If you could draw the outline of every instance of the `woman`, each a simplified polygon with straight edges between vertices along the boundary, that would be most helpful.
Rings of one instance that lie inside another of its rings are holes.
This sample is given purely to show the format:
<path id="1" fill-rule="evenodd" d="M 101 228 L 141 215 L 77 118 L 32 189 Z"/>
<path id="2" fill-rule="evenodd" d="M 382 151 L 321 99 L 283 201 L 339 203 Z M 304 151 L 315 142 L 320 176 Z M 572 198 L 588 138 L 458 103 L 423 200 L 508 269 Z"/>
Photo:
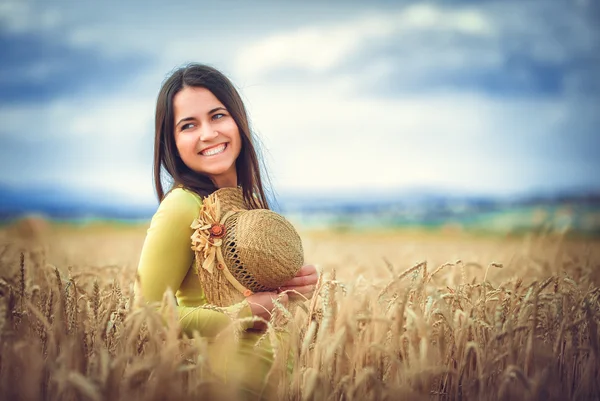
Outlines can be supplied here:
<path id="1" fill-rule="evenodd" d="M 191 337 L 196 330 L 201 336 L 213 337 L 230 324 L 231 312 L 240 317 L 258 316 L 268 321 L 274 306 L 274 300 L 280 294 L 267 292 L 257 293 L 247 297 L 241 304 L 231 306 L 226 313 L 196 307 L 206 303 L 194 266 L 194 254 L 191 248 L 191 223 L 197 218 L 203 198 L 219 188 L 241 186 L 245 201 L 252 208 L 269 208 L 263 187 L 258 157 L 253 142 L 244 105 L 237 91 L 229 80 L 214 68 L 195 63 L 176 70 L 164 83 L 157 99 L 155 127 L 154 178 L 160 205 L 153 218 L 143 246 L 138 267 L 139 285 L 138 291 L 147 302 L 160 302 L 165 291 L 170 288 L 176 295 L 182 331 Z M 293 290 L 310 298 L 318 280 L 315 266 L 307 265 L 280 290 Z M 248 335 L 246 346 L 239 356 L 242 365 L 252 364 L 253 373 L 268 370 L 268 352 L 254 360 L 254 350 L 249 345 L 255 337 Z M 163 171 L 174 181 L 171 190 L 165 195 L 161 181 Z M 247 375 L 238 366 L 234 374 Z M 253 394 L 261 391 L 251 388 L 246 390 Z M 287 294 L 281 294 L 282 301 L 287 303 Z M 247 379 L 253 382 L 259 380 L 254 376 Z M 263 365 L 262 371 L 256 364 Z M 255 328 L 261 329 L 259 322 Z"/>

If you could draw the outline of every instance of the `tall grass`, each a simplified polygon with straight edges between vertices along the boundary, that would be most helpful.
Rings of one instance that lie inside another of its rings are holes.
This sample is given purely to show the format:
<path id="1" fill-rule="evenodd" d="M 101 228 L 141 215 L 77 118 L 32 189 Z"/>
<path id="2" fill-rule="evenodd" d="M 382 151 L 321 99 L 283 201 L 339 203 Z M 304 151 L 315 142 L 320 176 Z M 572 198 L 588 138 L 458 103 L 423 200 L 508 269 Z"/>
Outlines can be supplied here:
<path id="1" fill-rule="evenodd" d="M 341 280 L 343 265 L 328 267 L 321 275 L 316 296 L 299 309 L 288 328 L 292 334 L 290 342 L 278 343 L 272 327 L 266 332 L 277 346 L 273 373 L 280 385 L 272 399 L 307 400 L 393 400 L 399 398 L 453 400 L 584 400 L 600 398 L 599 349 L 600 291 L 597 280 L 599 261 L 592 252 L 570 247 L 561 237 L 547 237 L 524 243 L 519 254 L 486 263 L 459 259 L 433 266 L 425 261 L 400 269 L 386 259 L 386 275 L 376 274 L 372 277 L 346 272 Z M 0 279 L 0 399 L 89 400 L 233 399 L 235 386 L 223 386 L 211 372 L 206 339 L 181 337 L 175 317 L 163 319 L 154 306 L 132 305 L 131 291 L 135 276 L 134 269 L 56 268 L 35 252 L 25 252 L 14 261 L 16 272 Z M 225 349 L 235 330 L 234 324 L 216 342 Z M 283 367 L 291 351 L 295 370 L 287 376 Z M 172 294 L 166 294 L 162 306 L 168 310 L 173 306 Z"/>

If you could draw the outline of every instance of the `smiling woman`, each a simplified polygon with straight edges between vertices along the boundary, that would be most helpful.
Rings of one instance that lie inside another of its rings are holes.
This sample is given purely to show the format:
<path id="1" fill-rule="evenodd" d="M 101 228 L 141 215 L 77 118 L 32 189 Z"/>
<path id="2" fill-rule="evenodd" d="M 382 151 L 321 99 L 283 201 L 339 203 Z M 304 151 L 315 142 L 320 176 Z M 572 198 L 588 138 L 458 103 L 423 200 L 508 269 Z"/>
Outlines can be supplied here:
<path id="1" fill-rule="evenodd" d="M 175 140 L 177 149 L 184 164 L 193 170 L 208 176 L 216 187 L 237 187 L 237 173 L 235 163 L 240 153 L 241 147 L 240 133 L 236 123 L 227 110 L 221 103 L 208 89 L 200 87 L 186 87 L 174 96 L 174 102 L 175 120 L 179 122 L 175 125 Z"/>
<path id="2" fill-rule="evenodd" d="M 214 248 L 220 247 L 222 237 L 213 237 L 213 226 L 220 226 L 218 217 L 212 226 L 197 222 L 210 215 L 219 216 L 221 207 L 211 209 L 213 194 L 234 192 L 237 196 L 236 207 L 254 212 L 258 209 L 268 209 L 268 203 L 264 193 L 258 157 L 253 142 L 245 109 L 237 90 L 223 74 L 211 67 L 194 64 L 175 71 L 163 84 L 157 100 L 156 119 L 154 178 L 160 205 L 152 220 L 141 252 L 135 294 L 148 302 L 160 302 L 168 288 L 175 293 L 182 332 L 191 337 L 195 332 L 204 337 L 214 338 L 231 324 L 232 317 L 242 318 L 257 317 L 264 321 L 246 320 L 240 340 L 234 345 L 231 357 L 224 357 L 220 349 L 212 348 L 207 351 L 210 364 L 217 376 L 225 381 L 238 383 L 244 398 L 270 398 L 276 394 L 273 381 L 278 375 L 267 375 L 273 364 L 273 343 L 269 340 L 257 344 L 263 333 L 265 320 L 269 320 L 276 304 L 275 298 L 286 305 L 288 298 L 287 293 L 273 290 L 252 292 L 245 288 L 243 301 L 232 305 L 216 305 L 221 308 L 199 308 L 208 303 L 207 296 L 216 292 L 225 292 L 224 287 L 218 286 L 209 294 L 206 280 L 200 278 L 212 278 L 203 269 L 215 260 L 197 250 L 192 250 L 193 240 L 199 240 L 195 229 L 202 230 L 210 226 L 210 236 L 204 241 Z M 310 299 L 317 281 L 316 269 L 310 265 L 301 266 L 303 258 L 301 253 L 297 262 L 286 265 L 292 273 L 271 288 L 295 291 Z M 257 266 L 264 277 L 273 261 L 273 241 L 267 242 L 266 261 Z M 216 269 L 224 271 L 230 283 L 237 287 L 226 266 L 224 259 L 220 259 Z M 160 177 L 164 171 L 173 181 L 166 195 Z M 239 233 L 243 231 L 243 223 L 238 223 L 235 240 L 241 244 Z M 255 233 L 249 230 L 251 241 L 256 249 Z M 291 246 L 283 242 L 279 249 Z"/>

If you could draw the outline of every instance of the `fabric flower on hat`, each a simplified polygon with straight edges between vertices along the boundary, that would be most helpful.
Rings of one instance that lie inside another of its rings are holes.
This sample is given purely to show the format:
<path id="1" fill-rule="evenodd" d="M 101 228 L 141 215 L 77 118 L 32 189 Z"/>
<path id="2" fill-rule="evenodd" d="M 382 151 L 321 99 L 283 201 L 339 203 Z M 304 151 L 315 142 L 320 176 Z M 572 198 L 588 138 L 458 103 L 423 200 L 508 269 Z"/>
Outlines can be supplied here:
<path id="1" fill-rule="evenodd" d="M 203 258 L 202 268 L 213 274 L 216 263 L 224 263 L 223 257 L 220 248 L 222 244 L 222 238 L 224 234 L 225 226 L 220 223 L 221 217 L 221 206 L 218 198 L 214 197 L 207 197 L 202 204 L 199 216 L 192 224 L 191 228 L 195 230 L 192 236 L 192 250 L 202 252 Z"/>

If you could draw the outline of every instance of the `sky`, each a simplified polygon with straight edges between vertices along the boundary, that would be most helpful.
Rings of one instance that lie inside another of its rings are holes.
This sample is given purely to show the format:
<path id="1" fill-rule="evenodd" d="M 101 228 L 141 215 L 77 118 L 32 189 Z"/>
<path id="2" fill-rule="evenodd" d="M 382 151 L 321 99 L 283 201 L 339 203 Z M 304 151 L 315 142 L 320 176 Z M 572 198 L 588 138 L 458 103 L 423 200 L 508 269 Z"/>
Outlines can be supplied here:
<path id="1" fill-rule="evenodd" d="M 155 202 L 152 180 L 153 128 L 155 101 L 162 82 L 173 69 L 194 61 L 216 66 L 235 83 L 247 107 L 253 131 L 258 136 L 273 189 L 278 193 L 309 193 L 430 188 L 501 195 L 543 190 L 580 189 L 600 190 L 600 5 L 595 1 L 386 1 L 288 1 L 138 1 L 1 0 L 0 5 L 0 187 L 25 188 L 50 185 L 81 192 L 109 194 L 134 202 Z"/>

